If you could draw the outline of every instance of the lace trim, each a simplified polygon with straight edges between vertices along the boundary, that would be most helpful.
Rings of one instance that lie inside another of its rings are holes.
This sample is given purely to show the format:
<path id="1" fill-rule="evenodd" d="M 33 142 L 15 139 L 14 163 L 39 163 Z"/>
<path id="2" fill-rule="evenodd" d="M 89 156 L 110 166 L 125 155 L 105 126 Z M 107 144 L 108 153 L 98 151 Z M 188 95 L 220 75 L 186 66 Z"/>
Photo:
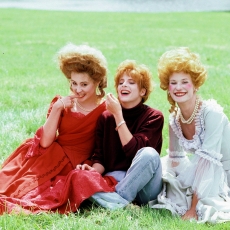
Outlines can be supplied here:
<path id="1" fill-rule="evenodd" d="M 223 165 L 220 161 L 221 157 L 222 159 L 222 154 L 217 153 L 213 151 L 212 150 L 211 155 L 208 151 L 204 150 L 198 150 L 197 149 L 196 154 L 199 156 L 205 159 L 210 161 L 215 164 L 219 166 L 223 166 Z M 214 156 L 216 157 L 213 157 Z"/>
<path id="2" fill-rule="evenodd" d="M 170 204 L 179 215 L 182 216 L 186 213 L 187 209 L 180 207 L 171 201 L 171 199 L 166 197 L 166 183 L 164 183 L 163 186 L 163 193 L 160 197 L 160 199 L 163 203 Z"/>
<path id="3" fill-rule="evenodd" d="M 171 151 L 167 150 L 168 154 L 168 161 L 171 162 L 180 162 L 185 159 L 186 155 L 185 152 L 173 151 Z"/>
<path id="4" fill-rule="evenodd" d="M 186 155 L 184 152 L 174 151 L 167 150 L 169 151 L 167 151 L 169 155 L 169 158 L 184 158 Z"/>
<path id="5" fill-rule="evenodd" d="M 179 144 L 186 150 L 199 149 L 201 146 L 204 140 L 204 134 L 205 136 L 204 129 L 204 119 L 203 115 L 204 111 L 206 108 L 210 108 L 215 111 L 222 112 L 223 108 L 213 99 L 208 99 L 210 100 L 203 101 L 201 106 L 199 110 L 198 110 L 194 120 L 195 122 L 195 133 L 192 140 L 189 140 L 184 137 L 182 131 L 181 126 L 179 120 L 179 111 L 175 116 L 175 113 L 171 113 L 169 117 L 169 122 L 174 132 L 179 139 Z"/>
<path id="6" fill-rule="evenodd" d="M 204 138 L 204 131 L 203 133 L 204 127 L 204 123 L 203 118 L 201 115 L 203 112 L 204 109 L 203 102 L 200 108 L 197 112 L 194 120 L 195 122 L 195 133 L 192 140 L 189 140 L 184 137 L 182 131 L 181 126 L 179 120 L 179 114 L 178 112 L 176 116 L 172 114 L 171 114 L 169 119 L 170 125 L 175 133 L 179 140 L 179 144 L 184 147 L 184 149 L 188 150 L 192 149 L 196 149 L 200 147 L 203 142 Z"/>
<path id="7" fill-rule="evenodd" d="M 204 220 L 205 216 L 203 212 L 202 211 L 203 208 L 206 209 L 202 203 L 199 207 L 196 207 L 196 212 L 198 216 L 198 221 L 200 221 Z M 215 216 L 218 216 L 218 212 L 220 215 L 221 216 L 227 220 L 229 220 L 230 216 L 229 212 L 217 211 L 215 212 Z"/>

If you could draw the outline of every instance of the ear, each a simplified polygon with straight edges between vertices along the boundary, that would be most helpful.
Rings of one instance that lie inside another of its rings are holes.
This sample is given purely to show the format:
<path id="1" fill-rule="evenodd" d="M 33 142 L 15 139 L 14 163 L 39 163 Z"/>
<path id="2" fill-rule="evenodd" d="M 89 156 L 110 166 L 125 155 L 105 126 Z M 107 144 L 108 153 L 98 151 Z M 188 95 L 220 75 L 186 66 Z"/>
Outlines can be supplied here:
<path id="1" fill-rule="evenodd" d="M 143 87 L 140 91 L 140 96 L 143 97 L 146 93 L 146 89 L 144 88 Z"/>

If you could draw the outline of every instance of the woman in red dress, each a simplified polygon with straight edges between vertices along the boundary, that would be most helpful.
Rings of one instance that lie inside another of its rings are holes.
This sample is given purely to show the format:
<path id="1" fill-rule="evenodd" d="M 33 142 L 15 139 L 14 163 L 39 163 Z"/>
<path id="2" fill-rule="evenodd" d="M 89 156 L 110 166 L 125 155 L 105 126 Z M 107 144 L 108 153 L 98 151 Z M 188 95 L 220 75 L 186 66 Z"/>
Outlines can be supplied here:
<path id="1" fill-rule="evenodd" d="M 99 173 L 86 171 L 77 170 L 75 165 L 85 163 L 91 164 L 89 160 L 94 146 L 96 122 L 100 114 L 106 109 L 103 99 L 105 94 L 104 89 L 107 83 L 106 79 L 107 67 L 106 59 L 100 51 L 94 48 L 85 45 L 77 46 L 69 43 L 58 52 L 58 59 L 60 68 L 70 83 L 71 95 L 62 97 L 57 95 L 52 101 L 49 108 L 45 124 L 36 131 L 34 137 L 26 140 L 5 160 L 0 171 L 0 214 L 7 213 L 17 213 L 22 211 L 25 213 L 36 213 L 46 211 L 57 211 L 61 213 L 75 212 L 82 201 L 86 199 L 96 192 L 101 191 L 113 191 L 113 180 L 110 178 L 102 178 Z"/>

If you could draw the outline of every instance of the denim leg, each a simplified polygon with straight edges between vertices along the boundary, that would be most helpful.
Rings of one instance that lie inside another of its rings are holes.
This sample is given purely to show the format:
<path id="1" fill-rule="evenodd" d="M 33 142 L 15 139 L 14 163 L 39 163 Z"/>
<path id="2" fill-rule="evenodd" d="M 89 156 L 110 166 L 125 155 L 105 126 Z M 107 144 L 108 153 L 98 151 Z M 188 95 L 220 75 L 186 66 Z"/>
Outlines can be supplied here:
<path id="1" fill-rule="evenodd" d="M 113 210 L 127 206 L 129 203 L 127 200 L 123 199 L 120 195 L 115 192 L 109 192 L 107 193 L 103 192 L 99 192 L 97 193 L 96 193 L 89 198 L 90 201 L 97 204 L 98 205 L 108 209 Z M 124 178 L 126 174 L 126 171 L 112 171 L 114 172 L 109 172 L 104 175 L 109 176 L 113 176 L 118 182 Z"/>
<path id="2" fill-rule="evenodd" d="M 109 172 L 104 175 L 107 176 L 111 176 L 115 178 L 117 182 L 119 182 L 125 177 L 126 173 L 126 171 L 111 171 L 113 172 Z"/>
<path id="3" fill-rule="evenodd" d="M 150 147 L 144 147 L 138 151 L 132 162 L 132 163 L 126 174 L 125 178 L 120 181 L 116 186 L 116 192 L 122 197 L 130 202 L 131 202 L 136 198 L 140 204 L 145 204 L 149 201 L 155 199 L 160 192 L 162 187 L 162 171 L 160 159 L 159 155 L 156 150 Z"/>
<path id="4" fill-rule="evenodd" d="M 89 198 L 90 201 L 97 204 L 98 205 L 108 209 L 113 210 L 121 208 L 123 208 L 129 204 L 129 202 L 121 197 L 120 195 L 115 192 L 99 192 L 97 193 L 96 193 Z"/>

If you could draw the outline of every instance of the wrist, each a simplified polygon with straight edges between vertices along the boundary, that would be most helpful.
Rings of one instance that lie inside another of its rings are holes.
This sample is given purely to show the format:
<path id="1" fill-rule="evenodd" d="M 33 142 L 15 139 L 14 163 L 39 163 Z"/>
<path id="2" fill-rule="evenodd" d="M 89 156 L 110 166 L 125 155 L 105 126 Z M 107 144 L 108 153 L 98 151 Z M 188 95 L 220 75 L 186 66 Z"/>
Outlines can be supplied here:
<path id="1" fill-rule="evenodd" d="M 65 104 L 62 99 L 59 99 L 54 103 L 53 108 L 54 108 L 58 110 L 64 110 L 66 108 Z"/>
<path id="2" fill-rule="evenodd" d="M 126 123 L 123 119 L 122 121 L 118 123 L 115 129 L 117 132 L 120 127 L 122 125 Z"/>

